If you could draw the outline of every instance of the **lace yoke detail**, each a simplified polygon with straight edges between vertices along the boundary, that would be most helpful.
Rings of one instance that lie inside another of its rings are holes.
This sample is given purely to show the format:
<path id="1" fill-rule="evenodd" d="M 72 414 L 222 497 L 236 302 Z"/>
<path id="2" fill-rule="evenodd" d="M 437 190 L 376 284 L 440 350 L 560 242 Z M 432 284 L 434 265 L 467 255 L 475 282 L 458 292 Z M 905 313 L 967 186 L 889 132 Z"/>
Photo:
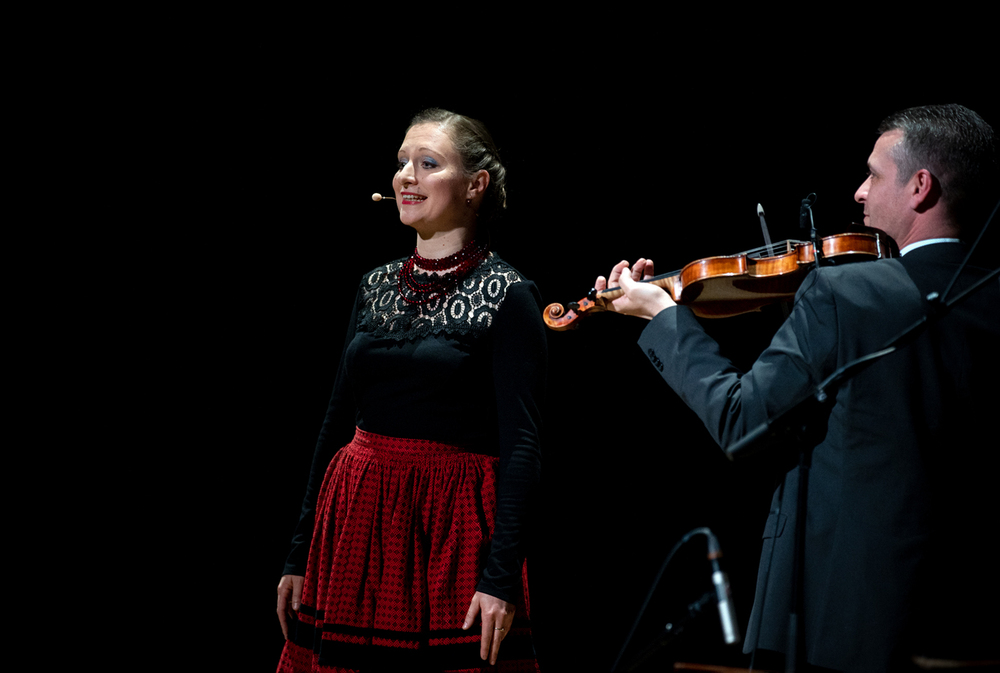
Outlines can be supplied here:
<path id="1" fill-rule="evenodd" d="M 457 334 L 479 336 L 488 331 L 510 287 L 525 280 L 518 272 L 491 253 L 489 257 L 448 293 L 423 304 L 409 304 L 400 297 L 397 287 L 398 275 L 405 259 L 393 261 L 368 273 L 362 280 L 362 295 L 359 308 L 357 330 L 382 338 L 389 338 L 401 341 L 436 334 Z"/>

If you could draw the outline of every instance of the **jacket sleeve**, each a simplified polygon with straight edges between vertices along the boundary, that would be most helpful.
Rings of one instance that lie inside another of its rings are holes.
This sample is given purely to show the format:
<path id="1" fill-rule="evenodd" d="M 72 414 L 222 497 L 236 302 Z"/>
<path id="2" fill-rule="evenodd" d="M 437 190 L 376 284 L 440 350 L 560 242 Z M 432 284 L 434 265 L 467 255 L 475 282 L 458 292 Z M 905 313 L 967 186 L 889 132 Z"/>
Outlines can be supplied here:
<path id="1" fill-rule="evenodd" d="M 717 342 L 706 334 L 690 309 L 684 306 L 671 307 L 660 312 L 644 330 L 639 340 L 639 346 L 671 387 L 700 418 L 716 442 L 724 449 L 758 425 L 782 412 L 811 392 L 813 386 L 835 367 L 837 356 L 837 332 L 836 305 L 822 273 L 812 273 L 799 291 L 794 308 L 767 348 L 747 372 L 742 372 L 721 354 Z"/>

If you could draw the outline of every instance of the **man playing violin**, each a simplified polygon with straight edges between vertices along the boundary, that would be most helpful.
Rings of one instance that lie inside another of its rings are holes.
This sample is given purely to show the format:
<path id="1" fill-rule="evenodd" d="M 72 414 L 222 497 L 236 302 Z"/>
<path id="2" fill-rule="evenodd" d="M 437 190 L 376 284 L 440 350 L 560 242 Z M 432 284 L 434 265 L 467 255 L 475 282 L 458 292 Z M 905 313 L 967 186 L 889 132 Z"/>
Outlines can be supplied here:
<path id="1" fill-rule="evenodd" d="M 822 440 L 811 440 L 804 543 L 800 659 L 817 668 L 850 671 L 905 670 L 927 662 L 1000 659 L 997 652 L 998 592 L 996 580 L 975 575 L 996 561 L 985 556 L 984 532 L 996 529 L 998 506 L 992 491 L 998 453 L 989 418 L 998 396 L 986 392 L 1000 380 L 1000 288 L 995 271 L 968 265 L 946 298 L 953 298 L 980 279 L 990 278 L 980 290 L 944 313 L 928 295 L 943 294 L 968 253 L 964 240 L 972 240 L 997 200 L 998 178 L 995 135 L 979 115 L 957 104 L 907 109 L 884 120 L 868 163 L 869 175 L 854 196 L 864 206 L 865 224 L 885 231 L 898 242 L 901 258 L 817 269 L 801 284 L 790 316 L 748 372 L 740 371 L 722 355 L 687 306 L 677 306 L 666 291 L 646 281 L 654 275 L 652 261 L 621 262 L 595 284 L 597 291 L 620 284 L 625 293 L 606 308 L 650 320 L 638 343 L 665 380 L 698 415 L 723 449 L 806 397 L 837 368 L 880 349 L 927 314 L 936 315 L 913 341 L 841 382 L 820 420 Z M 745 652 L 755 651 L 755 665 L 775 666 L 788 648 L 799 467 L 793 467 L 776 491 L 765 530 L 756 597 L 745 642 Z"/>

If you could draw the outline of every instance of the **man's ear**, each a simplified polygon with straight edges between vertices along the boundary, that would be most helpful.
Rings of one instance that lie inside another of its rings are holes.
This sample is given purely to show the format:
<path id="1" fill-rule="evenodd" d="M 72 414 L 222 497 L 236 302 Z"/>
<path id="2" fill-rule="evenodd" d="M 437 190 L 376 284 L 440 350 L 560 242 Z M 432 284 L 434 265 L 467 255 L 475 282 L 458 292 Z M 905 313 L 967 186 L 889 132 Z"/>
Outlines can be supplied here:
<path id="1" fill-rule="evenodd" d="M 911 178 L 907 186 L 908 194 L 911 208 L 919 212 L 924 212 L 936 204 L 940 195 L 940 183 L 927 169 L 919 169 Z"/>

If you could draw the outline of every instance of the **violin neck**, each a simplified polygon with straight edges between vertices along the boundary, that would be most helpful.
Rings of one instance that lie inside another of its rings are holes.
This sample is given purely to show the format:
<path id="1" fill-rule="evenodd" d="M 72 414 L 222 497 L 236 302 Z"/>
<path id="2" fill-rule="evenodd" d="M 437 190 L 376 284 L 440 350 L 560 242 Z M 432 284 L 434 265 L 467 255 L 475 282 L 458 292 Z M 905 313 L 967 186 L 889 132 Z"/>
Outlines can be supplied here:
<path id="1" fill-rule="evenodd" d="M 680 275 L 680 270 L 664 274 L 658 275 L 648 279 L 641 280 L 642 283 L 650 283 L 666 289 L 670 292 L 675 280 Z M 597 292 L 596 297 L 600 299 L 612 300 L 624 295 L 624 290 L 619 287 L 615 287 Z"/>

